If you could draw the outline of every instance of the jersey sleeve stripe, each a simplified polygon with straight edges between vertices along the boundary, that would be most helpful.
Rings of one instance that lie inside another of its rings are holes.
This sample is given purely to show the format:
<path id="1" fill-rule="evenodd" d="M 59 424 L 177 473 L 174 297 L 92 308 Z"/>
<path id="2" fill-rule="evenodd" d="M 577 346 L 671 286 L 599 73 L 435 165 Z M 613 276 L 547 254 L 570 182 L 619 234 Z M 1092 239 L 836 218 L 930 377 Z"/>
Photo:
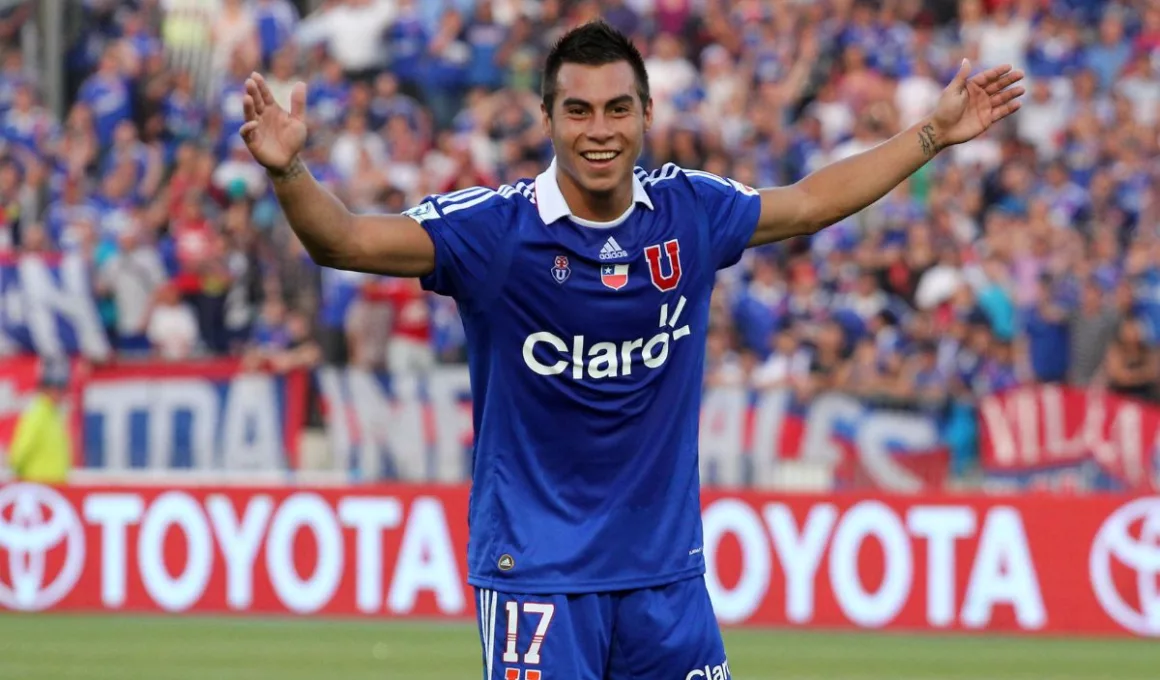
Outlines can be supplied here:
<path id="1" fill-rule="evenodd" d="M 470 200 L 443 206 L 443 212 L 445 215 L 469 208 L 484 202 L 497 195 L 495 191 L 485 189 L 486 193 Z"/>
<path id="2" fill-rule="evenodd" d="M 435 199 L 441 205 L 452 203 L 460 202 L 486 192 L 491 192 L 491 190 L 485 187 L 472 187 L 440 196 Z"/>
<path id="3" fill-rule="evenodd" d="M 674 178 L 678 175 L 681 169 L 673 163 L 666 163 L 665 165 L 649 174 L 648 178 L 641 182 L 646 185 Z"/>
<path id="4" fill-rule="evenodd" d="M 698 177 L 710 180 L 718 183 L 730 188 L 734 188 L 727 180 L 712 173 L 696 170 L 684 170 L 685 174 L 690 177 Z"/>

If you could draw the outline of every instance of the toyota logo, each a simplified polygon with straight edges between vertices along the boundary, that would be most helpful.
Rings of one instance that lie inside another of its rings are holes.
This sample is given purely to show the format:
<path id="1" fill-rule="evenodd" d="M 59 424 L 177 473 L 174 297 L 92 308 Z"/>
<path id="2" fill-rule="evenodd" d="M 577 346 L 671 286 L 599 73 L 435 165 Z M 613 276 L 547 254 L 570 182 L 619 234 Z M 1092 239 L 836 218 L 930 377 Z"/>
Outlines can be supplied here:
<path id="1" fill-rule="evenodd" d="M 79 518 L 70 503 L 54 489 L 34 484 L 18 483 L 0 487 L 0 565 L 6 560 L 7 570 L 0 568 L 0 576 L 7 572 L 7 582 L 0 578 L 0 608 L 33 611 L 49 608 L 66 596 L 76 584 L 80 576 L 84 561 L 84 534 Z M 57 567 L 60 562 L 56 548 L 63 546 L 63 566 Z"/>
<path id="2" fill-rule="evenodd" d="M 1098 600 L 1109 616 L 1126 629 L 1143 636 L 1160 636 L 1160 497 L 1148 497 L 1127 503 L 1107 518 L 1094 539 L 1089 562 L 1092 585 Z M 1127 600 L 1114 581 L 1112 571 L 1113 558 L 1125 567 L 1135 572 L 1133 583 L 1136 596 L 1134 603 Z M 1131 531 L 1136 523 L 1140 525 L 1138 533 Z"/>

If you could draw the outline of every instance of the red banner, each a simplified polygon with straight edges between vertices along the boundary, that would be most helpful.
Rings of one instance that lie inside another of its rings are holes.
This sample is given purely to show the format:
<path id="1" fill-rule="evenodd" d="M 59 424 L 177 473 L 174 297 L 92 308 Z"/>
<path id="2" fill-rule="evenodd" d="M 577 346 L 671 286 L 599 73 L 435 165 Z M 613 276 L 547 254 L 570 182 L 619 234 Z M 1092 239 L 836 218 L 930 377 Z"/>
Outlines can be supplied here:
<path id="1" fill-rule="evenodd" d="M 1071 475 L 1074 487 L 1101 487 L 1105 489 L 1145 492 L 1160 489 L 1160 456 L 1156 447 L 1160 442 L 1160 406 L 1121 397 L 1102 390 L 1085 390 L 1056 384 L 1020 388 L 982 399 L 979 406 L 982 457 L 985 469 L 991 474 L 1016 479 L 1031 480 L 1038 474 L 1061 470 Z"/>
<path id="2" fill-rule="evenodd" d="M 725 625 L 787 625 L 845 628 L 1105 634 L 1160 636 L 1160 497 L 1137 498 L 1024 496 L 1016 498 L 823 496 L 801 497 L 711 493 L 704 500 L 705 552 L 709 567 L 707 581 L 718 616 Z M 467 488 L 460 487 L 389 486 L 336 489 L 268 488 L 54 488 L 25 484 L 0 486 L 0 610 L 101 610 L 473 618 L 475 601 L 465 583 Z"/>
<path id="3" fill-rule="evenodd" d="M 70 378 L 70 391 L 64 405 L 69 413 L 76 466 L 119 472 L 133 470 L 193 470 L 201 472 L 248 470 L 283 470 L 297 467 L 300 438 L 305 423 L 308 373 L 300 370 L 284 374 L 245 370 L 237 357 L 177 362 L 147 360 L 115 362 L 94 366 L 74 360 Z M 40 365 L 36 356 L 0 357 L 0 460 L 4 459 L 19 417 L 36 393 Z"/>

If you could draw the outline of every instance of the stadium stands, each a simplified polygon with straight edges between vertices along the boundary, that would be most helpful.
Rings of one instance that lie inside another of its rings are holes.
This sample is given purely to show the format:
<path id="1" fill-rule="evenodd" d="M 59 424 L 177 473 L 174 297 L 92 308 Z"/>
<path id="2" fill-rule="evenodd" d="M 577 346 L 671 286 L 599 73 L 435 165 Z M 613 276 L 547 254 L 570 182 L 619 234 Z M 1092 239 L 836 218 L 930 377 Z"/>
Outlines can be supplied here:
<path id="1" fill-rule="evenodd" d="M 26 254 L 51 254 L 52 275 L 63 281 L 67 262 L 83 261 L 100 323 L 114 354 L 87 352 L 93 359 L 246 357 L 254 361 L 405 373 L 417 364 L 461 365 L 462 337 L 452 303 L 400 282 L 318 268 L 310 262 L 283 220 L 264 174 L 239 142 L 242 79 L 254 69 L 264 72 L 284 104 L 293 80 L 308 82 L 312 170 L 357 211 L 402 211 L 427 193 L 534 176 L 551 158 L 540 124 L 537 74 L 543 53 L 563 28 L 599 15 L 634 36 L 648 59 L 657 119 L 640 164 L 648 169 L 669 161 L 760 185 L 789 184 L 821 165 L 872 146 L 925 113 L 965 54 L 979 67 L 1007 62 L 1027 71 L 1029 94 L 1021 112 L 982 139 L 946 152 L 877 205 L 817 236 L 752 251 L 721 277 L 709 334 L 708 388 L 789 391 L 798 414 L 820 395 L 837 389 L 863 405 L 932 419 L 957 475 L 968 474 L 979 458 L 978 402 L 1020 386 L 1064 384 L 1078 395 L 1095 385 L 1136 401 L 1157 401 L 1160 378 L 1160 206 L 1156 199 L 1160 105 L 1160 8 L 1143 0 L 1109 3 L 1086 0 L 832 0 L 821 2 L 418 0 L 225 0 L 219 15 L 198 14 L 196 2 L 85 2 L 83 28 L 66 53 L 66 111 L 50 113 L 15 41 L 29 13 L 9 9 L 0 92 L 1 267 L 15 271 Z M 36 335 L 9 314 L 0 353 L 37 351 Z M 321 418 L 323 400 L 311 400 L 312 418 Z"/>

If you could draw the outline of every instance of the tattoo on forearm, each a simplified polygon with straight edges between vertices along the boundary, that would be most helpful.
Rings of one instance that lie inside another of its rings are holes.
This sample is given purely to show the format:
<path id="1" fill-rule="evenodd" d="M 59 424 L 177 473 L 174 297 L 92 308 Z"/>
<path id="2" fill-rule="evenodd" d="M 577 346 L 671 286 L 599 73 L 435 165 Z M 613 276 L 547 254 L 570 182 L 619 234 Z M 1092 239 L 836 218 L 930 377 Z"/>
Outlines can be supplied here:
<path id="1" fill-rule="evenodd" d="M 275 183 L 284 183 L 292 181 L 306 173 L 306 167 L 302 160 L 296 157 L 284 170 L 272 171 L 267 172 Z"/>
<path id="2" fill-rule="evenodd" d="M 933 125 L 928 123 L 922 127 L 919 133 L 919 139 L 924 155 L 929 158 L 933 157 L 941 150 L 941 146 L 935 136 Z"/>

